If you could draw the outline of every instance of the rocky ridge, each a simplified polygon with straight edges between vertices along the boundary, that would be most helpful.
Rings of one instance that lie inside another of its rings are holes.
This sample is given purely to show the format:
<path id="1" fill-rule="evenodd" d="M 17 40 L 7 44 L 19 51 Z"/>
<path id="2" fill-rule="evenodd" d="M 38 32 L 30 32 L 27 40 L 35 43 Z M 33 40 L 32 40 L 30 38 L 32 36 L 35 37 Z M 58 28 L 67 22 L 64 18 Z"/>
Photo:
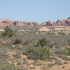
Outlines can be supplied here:
<path id="1" fill-rule="evenodd" d="M 43 22 L 40 24 L 37 22 L 32 22 L 24 21 L 20 21 L 16 20 L 18 21 L 14 21 L 7 19 L 0 19 L 0 27 L 7 26 L 7 25 L 11 25 L 22 26 L 20 25 L 27 26 L 70 26 L 70 17 L 66 20 L 67 19 L 59 20 L 59 19 L 55 22 L 52 23 L 49 19 L 47 22 Z"/>

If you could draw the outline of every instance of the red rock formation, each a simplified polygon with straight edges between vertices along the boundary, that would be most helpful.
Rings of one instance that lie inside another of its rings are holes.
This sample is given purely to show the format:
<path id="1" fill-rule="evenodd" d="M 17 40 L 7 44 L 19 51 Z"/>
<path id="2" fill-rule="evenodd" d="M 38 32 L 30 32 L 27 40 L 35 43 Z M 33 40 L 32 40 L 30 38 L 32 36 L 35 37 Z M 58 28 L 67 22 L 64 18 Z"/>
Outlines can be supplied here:
<path id="1" fill-rule="evenodd" d="M 64 18 L 61 22 L 61 26 L 67 26 L 66 21 Z"/>
<path id="2" fill-rule="evenodd" d="M 52 24 L 50 20 L 46 21 L 48 22 L 43 22 L 39 25 L 44 26 L 52 26 Z"/>
<path id="3" fill-rule="evenodd" d="M 57 26 L 57 23 L 55 22 L 53 22 L 52 26 Z"/>
<path id="4" fill-rule="evenodd" d="M 28 26 L 70 26 L 70 16 L 67 20 L 63 19 L 62 21 L 58 19 L 56 22 L 51 23 L 51 21 L 49 19 L 47 22 L 43 22 L 40 24 L 36 22 L 32 22 L 22 21 L 12 21 L 8 19 L 1 19 L 0 21 L 0 25 L 1 27 L 9 25 L 13 25 L 20 26 L 22 25 L 25 26 L 23 25 Z"/>
<path id="5" fill-rule="evenodd" d="M 69 17 L 66 22 L 68 25 L 69 27 L 70 25 L 70 17 Z"/>
<path id="6" fill-rule="evenodd" d="M 46 26 L 52 26 L 51 21 L 49 19 L 46 23 Z"/>
<path id="7" fill-rule="evenodd" d="M 12 24 L 15 25 L 19 26 L 24 24 L 20 21 L 16 21 Z"/>
<path id="8" fill-rule="evenodd" d="M 67 19 L 68 23 L 70 23 L 70 17 Z"/>
<path id="9" fill-rule="evenodd" d="M 39 25 L 41 26 L 45 26 L 46 24 L 46 22 L 43 22 Z"/>
<path id="10" fill-rule="evenodd" d="M 39 25 L 38 24 L 37 22 L 23 22 L 23 25 L 35 26 Z"/>
<path id="11" fill-rule="evenodd" d="M 2 26 L 13 25 L 13 21 L 12 21 L 8 19 L 4 19 L 0 20 L 0 26 Z"/>

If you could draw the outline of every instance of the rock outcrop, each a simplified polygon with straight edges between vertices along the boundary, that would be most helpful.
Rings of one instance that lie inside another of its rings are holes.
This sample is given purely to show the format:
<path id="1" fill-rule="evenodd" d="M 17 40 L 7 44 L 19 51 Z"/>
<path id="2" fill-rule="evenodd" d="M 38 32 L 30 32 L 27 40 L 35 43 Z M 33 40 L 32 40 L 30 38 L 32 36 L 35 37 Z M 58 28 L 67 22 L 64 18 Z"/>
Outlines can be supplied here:
<path id="1" fill-rule="evenodd" d="M 12 21 L 8 19 L 3 19 L 1 21 L 0 19 L 0 24 L 1 28 L 2 26 L 13 25 L 13 21 Z"/>
<path id="2" fill-rule="evenodd" d="M 38 26 L 38 23 L 36 22 L 25 22 L 27 21 L 23 22 L 23 25 L 35 26 Z"/>
<path id="3" fill-rule="evenodd" d="M 20 21 L 15 21 L 14 20 L 13 25 L 16 25 L 19 26 L 24 24 Z"/>
<path id="4" fill-rule="evenodd" d="M 42 23 L 42 25 L 49 26 L 70 26 L 70 16 L 67 20 L 63 19 L 64 20 L 59 20 L 59 19 L 55 22 L 51 23 L 51 21 L 49 21 Z"/>
<path id="5" fill-rule="evenodd" d="M 70 26 L 70 16 L 67 20 L 63 19 L 64 20 L 59 20 L 59 19 L 55 22 L 52 23 L 49 19 L 47 22 L 43 22 L 40 24 L 36 22 L 32 22 L 24 21 L 12 21 L 8 19 L 0 19 L 0 27 L 11 25 L 20 26 Z"/>

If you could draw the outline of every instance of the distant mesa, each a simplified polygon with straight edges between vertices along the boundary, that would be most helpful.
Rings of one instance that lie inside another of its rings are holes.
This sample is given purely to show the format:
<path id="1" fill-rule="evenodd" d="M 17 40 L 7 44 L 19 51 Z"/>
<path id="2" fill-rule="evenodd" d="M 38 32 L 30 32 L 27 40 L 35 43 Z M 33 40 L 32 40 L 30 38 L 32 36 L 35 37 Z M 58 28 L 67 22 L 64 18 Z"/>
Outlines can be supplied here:
<path id="1" fill-rule="evenodd" d="M 7 19 L 0 19 L 0 27 L 11 25 L 10 26 L 12 25 L 17 26 L 70 26 L 70 17 L 68 17 L 67 21 L 66 19 L 60 20 L 59 19 L 55 22 L 52 23 L 51 20 L 46 21 L 48 22 L 42 22 L 40 25 L 38 22 L 34 22 L 24 21 L 20 21 L 16 20 L 18 21 L 14 21 Z"/>

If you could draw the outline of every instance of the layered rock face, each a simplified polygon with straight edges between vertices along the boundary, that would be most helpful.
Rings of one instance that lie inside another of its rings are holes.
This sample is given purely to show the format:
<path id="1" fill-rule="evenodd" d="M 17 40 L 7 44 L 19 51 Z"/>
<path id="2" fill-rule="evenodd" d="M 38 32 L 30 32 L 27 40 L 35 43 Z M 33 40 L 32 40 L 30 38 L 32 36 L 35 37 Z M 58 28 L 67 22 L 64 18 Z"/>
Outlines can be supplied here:
<path id="1" fill-rule="evenodd" d="M 51 23 L 51 21 L 49 19 L 47 22 L 43 22 L 40 24 L 36 22 L 32 22 L 24 21 L 12 21 L 8 19 L 0 19 L 0 25 L 1 27 L 11 25 L 22 26 L 20 25 L 27 26 L 70 26 L 70 16 L 67 20 L 63 19 L 64 20 L 59 20 L 59 19 L 55 22 Z"/>

